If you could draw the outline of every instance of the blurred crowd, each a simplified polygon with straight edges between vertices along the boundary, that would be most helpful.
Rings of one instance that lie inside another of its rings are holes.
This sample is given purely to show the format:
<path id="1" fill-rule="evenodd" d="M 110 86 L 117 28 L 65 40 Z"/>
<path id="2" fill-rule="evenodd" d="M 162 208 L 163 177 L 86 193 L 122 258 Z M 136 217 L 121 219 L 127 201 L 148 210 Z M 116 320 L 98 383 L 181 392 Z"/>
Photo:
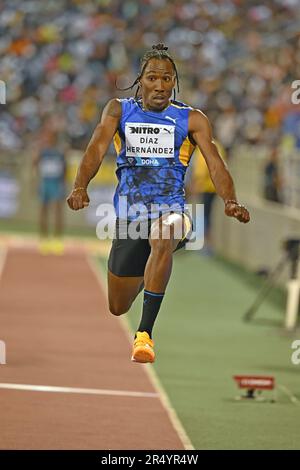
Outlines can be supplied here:
<path id="1" fill-rule="evenodd" d="M 299 107 L 291 102 L 292 82 L 300 77 L 300 44 L 299 23 L 300 9 L 298 0 L 171 0 L 50 0 L 46 2 L 35 0 L 0 0 L 0 77 L 7 85 L 7 105 L 0 105 L 0 148 L 17 152 L 33 141 L 48 126 L 53 126 L 63 133 L 65 141 L 74 148 L 84 148 L 99 117 L 103 105 L 113 96 L 130 96 L 130 92 L 123 93 L 116 90 L 115 81 L 121 87 L 129 86 L 137 76 L 141 57 L 155 43 L 164 42 L 177 63 L 180 80 L 180 93 L 177 98 L 201 109 L 207 113 L 214 126 L 216 136 L 227 151 L 240 142 L 276 144 L 283 135 L 292 135 L 292 145 L 300 147 Z"/>

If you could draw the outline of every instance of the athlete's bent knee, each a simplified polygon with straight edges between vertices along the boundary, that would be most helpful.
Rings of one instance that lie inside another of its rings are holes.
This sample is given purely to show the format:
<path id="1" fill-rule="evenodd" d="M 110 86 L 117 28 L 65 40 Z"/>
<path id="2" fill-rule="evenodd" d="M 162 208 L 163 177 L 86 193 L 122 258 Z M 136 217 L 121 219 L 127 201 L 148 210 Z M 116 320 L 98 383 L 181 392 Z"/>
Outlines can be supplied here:
<path id="1" fill-rule="evenodd" d="M 109 303 L 109 309 L 110 313 L 111 313 L 115 316 L 120 316 L 128 312 L 128 311 L 130 307 L 131 306 L 127 306 L 114 303 Z"/>

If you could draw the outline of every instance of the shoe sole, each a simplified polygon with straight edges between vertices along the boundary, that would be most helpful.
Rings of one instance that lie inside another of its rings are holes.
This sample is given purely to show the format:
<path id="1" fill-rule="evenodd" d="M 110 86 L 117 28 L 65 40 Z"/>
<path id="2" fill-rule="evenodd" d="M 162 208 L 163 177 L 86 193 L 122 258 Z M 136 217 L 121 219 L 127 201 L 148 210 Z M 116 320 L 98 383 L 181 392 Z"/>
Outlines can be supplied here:
<path id="1" fill-rule="evenodd" d="M 131 358 L 132 362 L 145 363 L 153 363 L 155 359 L 154 353 L 149 350 L 144 348 L 136 348 Z"/>

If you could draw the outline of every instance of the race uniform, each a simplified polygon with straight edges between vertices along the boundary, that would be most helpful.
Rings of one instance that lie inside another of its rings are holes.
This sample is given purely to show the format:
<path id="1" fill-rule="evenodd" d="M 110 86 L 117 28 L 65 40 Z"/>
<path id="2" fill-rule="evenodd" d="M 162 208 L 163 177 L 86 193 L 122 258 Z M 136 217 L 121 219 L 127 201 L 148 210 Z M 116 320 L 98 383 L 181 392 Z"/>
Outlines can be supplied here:
<path id="1" fill-rule="evenodd" d="M 187 232 L 191 231 L 190 219 L 185 212 L 185 206 L 184 177 L 195 147 L 188 138 L 188 118 L 191 107 L 183 103 L 172 101 L 162 112 L 156 112 L 143 109 L 141 99 L 128 98 L 119 100 L 122 106 L 122 113 L 119 126 L 114 137 L 114 144 L 117 155 L 117 168 L 116 172 L 118 183 L 114 197 L 114 206 L 117 218 L 116 223 L 116 231 L 111 250 L 108 265 L 111 272 L 119 276 L 143 276 L 146 263 L 150 253 L 150 245 L 148 239 L 152 222 L 165 213 L 176 213 L 185 214 Z M 140 227 L 142 223 L 147 226 L 147 238 L 130 239 L 125 239 L 129 226 L 135 224 Z M 185 233 L 176 250 L 184 246 L 188 238 L 188 233 Z"/>

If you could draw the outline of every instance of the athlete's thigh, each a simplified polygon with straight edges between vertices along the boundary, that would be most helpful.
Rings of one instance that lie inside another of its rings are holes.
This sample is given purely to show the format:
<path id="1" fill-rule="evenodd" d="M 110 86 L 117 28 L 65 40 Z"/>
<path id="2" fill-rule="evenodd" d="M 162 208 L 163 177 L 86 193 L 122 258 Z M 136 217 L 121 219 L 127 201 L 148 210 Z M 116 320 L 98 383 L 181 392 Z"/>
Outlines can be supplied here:
<path id="1" fill-rule="evenodd" d="M 143 277 L 145 268 L 150 252 L 150 247 L 148 237 L 150 228 L 147 221 L 145 236 L 141 236 L 138 230 L 135 234 L 131 229 L 131 224 L 135 223 L 118 219 L 116 221 L 116 226 L 108 261 L 108 268 L 110 272 L 116 276 L 123 277 Z M 137 222 L 136 228 L 138 228 L 138 224 Z"/>
<path id="2" fill-rule="evenodd" d="M 124 229 L 123 222 L 117 220 L 115 234 L 109 256 L 108 263 L 108 293 L 110 305 L 114 307 L 114 310 L 121 310 L 131 304 L 141 289 L 143 285 L 144 272 L 147 261 L 150 254 L 150 247 L 148 239 L 138 238 L 134 239 L 130 237 L 123 238 L 126 234 L 126 223 Z"/>
<path id="3" fill-rule="evenodd" d="M 189 221 L 187 215 L 183 213 L 165 213 L 151 225 L 151 230 L 149 240 L 151 246 L 152 244 L 152 240 L 163 239 L 170 239 L 172 244 L 173 251 L 176 250 L 177 246 L 184 240 L 188 231 L 188 227 Z"/>

